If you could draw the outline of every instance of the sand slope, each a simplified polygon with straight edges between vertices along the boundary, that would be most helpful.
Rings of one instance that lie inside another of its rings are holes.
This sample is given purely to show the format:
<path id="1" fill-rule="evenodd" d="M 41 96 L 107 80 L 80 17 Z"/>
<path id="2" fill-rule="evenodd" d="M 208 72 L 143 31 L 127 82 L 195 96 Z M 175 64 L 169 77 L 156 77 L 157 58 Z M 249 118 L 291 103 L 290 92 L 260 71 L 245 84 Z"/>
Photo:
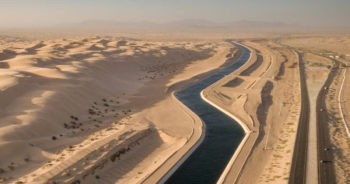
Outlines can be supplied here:
<path id="1" fill-rule="evenodd" d="M 123 40 L 113 38 L 87 37 L 70 39 L 37 41 L 25 41 L 19 40 L 14 43 L 4 43 L 0 50 L 0 151 L 0 179 L 5 182 L 16 181 L 43 183 L 50 181 L 72 182 L 76 180 L 106 183 L 135 183 L 143 180 L 178 150 L 190 142 L 184 151 L 190 148 L 198 139 L 201 132 L 191 141 L 194 129 L 200 127 L 202 123 L 193 124 L 193 118 L 186 113 L 179 104 L 174 102 L 167 88 L 178 82 L 189 79 L 196 75 L 216 68 L 224 63 L 231 46 L 223 42 L 189 42 L 185 41 L 165 42 Z"/>

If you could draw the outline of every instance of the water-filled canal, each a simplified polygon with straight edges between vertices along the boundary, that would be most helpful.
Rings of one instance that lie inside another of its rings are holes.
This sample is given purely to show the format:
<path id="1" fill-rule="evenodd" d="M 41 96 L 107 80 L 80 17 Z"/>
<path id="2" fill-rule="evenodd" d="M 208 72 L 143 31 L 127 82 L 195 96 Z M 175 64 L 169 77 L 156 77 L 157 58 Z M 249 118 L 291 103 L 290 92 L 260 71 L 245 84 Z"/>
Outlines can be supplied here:
<path id="1" fill-rule="evenodd" d="M 179 168 L 174 173 L 166 182 L 168 184 L 205 184 L 216 183 L 238 146 L 244 137 L 244 131 L 240 125 L 234 120 L 202 99 L 200 95 L 201 91 L 234 71 L 240 67 L 249 59 L 250 53 L 249 49 L 237 44 L 230 42 L 231 43 L 242 51 L 240 57 L 231 65 L 222 69 L 210 76 L 182 90 L 175 93 L 175 95 L 179 100 L 200 117 L 205 124 L 206 128 L 205 136 L 203 141 L 199 146 Z"/>

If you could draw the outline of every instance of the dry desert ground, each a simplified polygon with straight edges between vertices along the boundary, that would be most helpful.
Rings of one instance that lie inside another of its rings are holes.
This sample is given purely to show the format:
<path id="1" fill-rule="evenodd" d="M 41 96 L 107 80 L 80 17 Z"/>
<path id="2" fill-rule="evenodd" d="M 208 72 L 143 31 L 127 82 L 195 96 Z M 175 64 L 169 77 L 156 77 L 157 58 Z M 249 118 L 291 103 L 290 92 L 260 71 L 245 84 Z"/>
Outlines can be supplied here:
<path id="1" fill-rule="evenodd" d="M 2 35 L 0 39 L 0 183 L 156 183 L 200 140 L 205 130 L 202 120 L 184 105 L 174 96 L 174 92 L 186 87 L 222 68 L 231 64 L 240 56 L 241 51 L 226 41 L 230 36 L 191 39 L 190 35 L 181 39 L 160 39 L 122 36 L 69 36 L 65 38 L 31 38 Z M 321 111 L 330 114 L 332 122 L 326 125 L 327 135 L 331 144 L 332 166 L 337 183 L 350 183 L 350 135 L 346 128 L 350 125 L 350 72 L 348 68 L 350 59 L 350 37 L 340 35 L 307 35 L 263 36 L 259 35 L 255 37 L 233 37 L 235 42 L 242 44 L 252 52 L 246 64 L 204 90 L 203 95 L 207 100 L 241 120 L 249 130 L 232 164 L 227 166 L 227 170 L 221 183 L 288 183 L 293 161 L 302 103 L 300 65 L 305 66 L 306 81 L 310 103 L 310 119 L 308 127 L 307 152 L 307 180 L 311 183 L 317 183 L 318 176 L 316 99 L 335 62 L 339 62 L 340 66 L 325 96 L 327 108 Z"/>

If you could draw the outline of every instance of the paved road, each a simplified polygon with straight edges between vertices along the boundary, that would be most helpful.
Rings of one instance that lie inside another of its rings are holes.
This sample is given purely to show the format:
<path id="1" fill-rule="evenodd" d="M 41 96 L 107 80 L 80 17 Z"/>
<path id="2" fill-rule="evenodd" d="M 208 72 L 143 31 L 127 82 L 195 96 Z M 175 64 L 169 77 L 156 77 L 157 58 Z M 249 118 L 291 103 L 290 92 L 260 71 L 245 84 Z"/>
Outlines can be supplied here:
<path id="1" fill-rule="evenodd" d="M 316 106 L 317 112 L 316 110 L 317 126 L 318 148 L 318 178 L 320 184 L 331 184 L 336 183 L 334 169 L 333 164 L 329 162 L 323 163 L 319 162 L 322 160 L 328 161 L 332 161 L 332 155 L 331 150 L 325 150 L 325 148 L 330 148 L 331 146 L 329 138 L 329 132 L 328 127 L 329 121 L 329 116 L 327 111 L 326 106 L 325 98 L 328 90 L 324 90 L 329 88 L 329 87 L 333 81 L 336 74 L 339 70 L 339 62 L 335 61 L 332 69 L 328 76 L 328 77 L 317 98 Z"/>
<path id="2" fill-rule="evenodd" d="M 293 158 L 291 168 L 289 183 L 292 184 L 302 184 L 306 183 L 306 171 L 308 143 L 308 139 L 309 119 L 310 111 L 309 98 L 306 81 L 305 65 L 302 59 L 302 54 L 297 51 L 299 62 L 300 77 L 301 93 L 301 113 L 300 113 L 298 129 L 297 134 L 296 141 L 294 149 Z"/>

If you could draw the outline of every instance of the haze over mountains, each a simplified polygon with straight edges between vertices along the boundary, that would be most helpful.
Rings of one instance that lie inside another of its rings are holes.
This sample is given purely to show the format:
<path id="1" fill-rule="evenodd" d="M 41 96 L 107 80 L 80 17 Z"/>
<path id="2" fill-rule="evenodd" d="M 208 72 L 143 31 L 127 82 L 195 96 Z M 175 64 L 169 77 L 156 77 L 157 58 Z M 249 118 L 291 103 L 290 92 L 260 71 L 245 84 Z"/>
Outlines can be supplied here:
<path id="1" fill-rule="evenodd" d="M 187 20 L 172 21 L 160 23 L 144 21 L 135 22 L 113 21 L 85 21 L 81 23 L 68 25 L 62 27 L 80 28 L 89 29 L 93 29 L 97 30 L 102 28 L 107 29 L 123 31 L 203 31 L 234 31 L 241 30 L 252 31 L 257 29 L 262 30 L 282 30 L 287 29 L 293 27 L 300 27 L 296 26 L 277 22 L 267 22 L 249 21 L 245 21 L 225 22 L 221 23 L 198 19 L 185 19 Z"/>
<path id="2" fill-rule="evenodd" d="M 226 22 L 215 22 L 202 19 L 186 19 L 184 20 L 162 22 L 140 21 L 119 21 L 97 20 L 90 20 L 77 23 L 64 23 L 51 26 L 44 26 L 40 27 L 36 26 L 31 27 L 29 26 L 26 27 L 2 28 L 2 30 L 34 30 L 38 29 L 56 31 L 65 31 L 110 32 L 288 32 L 303 32 L 326 31 L 334 31 L 338 32 L 340 31 L 345 32 L 350 30 L 350 27 L 332 27 L 308 26 L 296 24 L 289 24 L 281 22 L 270 22 L 246 20 Z"/>

